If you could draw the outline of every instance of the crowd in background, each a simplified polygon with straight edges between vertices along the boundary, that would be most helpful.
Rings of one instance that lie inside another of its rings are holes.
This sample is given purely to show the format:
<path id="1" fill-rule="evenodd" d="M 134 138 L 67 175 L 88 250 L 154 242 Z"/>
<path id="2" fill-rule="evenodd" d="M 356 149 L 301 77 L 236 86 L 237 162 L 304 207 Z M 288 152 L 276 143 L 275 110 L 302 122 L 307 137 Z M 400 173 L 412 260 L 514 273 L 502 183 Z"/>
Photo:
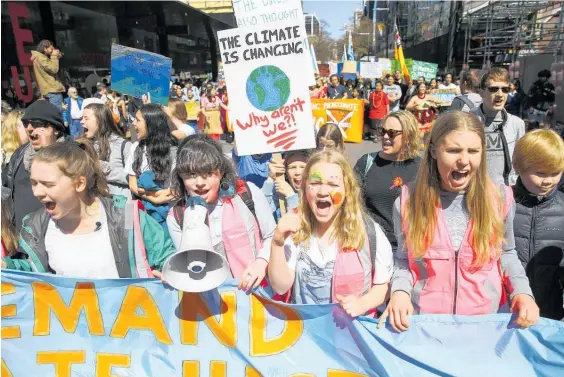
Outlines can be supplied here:
<path id="1" fill-rule="evenodd" d="M 533 326 L 541 316 L 558 320 L 564 318 L 564 216 L 564 140 L 551 129 L 526 130 L 522 118 L 505 109 L 512 93 L 508 71 L 494 67 L 478 77 L 471 72 L 460 75 L 460 95 L 448 111 L 429 113 L 442 103 L 432 95 L 436 86 L 457 90 L 449 75 L 442 84 L 421 82 L 404 85 L 397 73 L 373 84 L 362 80 L 343 84 L 333 75 L 329 85 L 312 88 L 312 94 L 334 98 L 358 97 L 368 102 L 369 137 L 381 144 L 379 151 L 363 155 L 353 167 L 348 160 L 340 128 L 329 122 L 316 131 L 316 149 L 286 152 L 280 161 L 271 154 L 239 156 L 236 139 L 233 153 L 224 153 L 219 136 L 229 132 L 227 91 L 210 83 L 171 82 L 171 95 L 167 107 L 152 103 L 149 96 L 140 99 L 124 98 L 101 83 L 92 97 L 86 99 L 70 88 L 64 100 L 63 89 L 48 80 L 40 98 L 24 110 L 2 111 L 2 267 L 84 278 L 162 277 L 163 263 L 191 240 L 184 240 L 186 218 L 197 205 L 206 208 L 213 250 L 226 258 L 231 277 L 239 280 L 240 289 L 251 290 L 263 283 L 275 299 L 298 304 L 339 304 L 350 316 L 379 315 L 398 331 L 408 330 L 410 315 L 421 313 L 479 315 L 513 310 L 519 327 Z M 58 57 L 49 43 L 34 61 L 34 68 L 50 74 Z M 534 119 L 546 117 L 551 101 L 529 101 Z M 197 123 L 188 119 L 186 103 L 200 101 Z M 533 94 L 547 95 L 546 79 L 541 74 Z M 133 225 L 127 223 L 133 209 Z"/>

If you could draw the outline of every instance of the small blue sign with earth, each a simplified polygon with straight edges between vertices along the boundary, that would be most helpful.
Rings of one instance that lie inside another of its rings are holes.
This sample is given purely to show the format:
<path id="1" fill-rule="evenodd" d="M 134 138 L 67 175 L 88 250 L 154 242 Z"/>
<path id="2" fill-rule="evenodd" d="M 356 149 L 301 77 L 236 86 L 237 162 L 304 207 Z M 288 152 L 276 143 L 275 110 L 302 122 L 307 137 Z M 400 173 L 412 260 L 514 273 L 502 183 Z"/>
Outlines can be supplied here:
<path id="1" fill-rule="evenodd" d="M 246 84 L 246 90 L 247 96 L 252 105 L 259 110 L 264 111 L 273 111 L 278 109 L 286 103 L 290 94 L 290 81 L 287 75 L 278 67 L 270 65 L 266 65 L 257 68 L 253 70 L 247 79 Z"/>

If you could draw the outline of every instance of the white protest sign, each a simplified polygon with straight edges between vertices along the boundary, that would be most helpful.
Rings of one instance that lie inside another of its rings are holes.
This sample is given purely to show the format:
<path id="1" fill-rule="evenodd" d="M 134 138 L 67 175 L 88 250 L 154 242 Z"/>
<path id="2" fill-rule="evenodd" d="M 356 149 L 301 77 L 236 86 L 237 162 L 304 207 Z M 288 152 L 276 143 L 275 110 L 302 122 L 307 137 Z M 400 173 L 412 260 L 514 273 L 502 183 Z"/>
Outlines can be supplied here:
<path id="1" fill-rule="evenodd" d="M 219 31 L 218 38 L 226 81 L 229 91 L 229 118 L 235 132 L 238 155 L 245 155 L 311 148 L 316 147 L 309 92 L 307 85 L 308 73 L 303 67 L 311 66 L 309 52 L 304 44 L 300 26 L 297 22 L 281 22 L 250 28 L 241 28 Z"/>
<path id="2" fill-rule="evenodd" d="M 382 73 L 386 74 L 391 73 L 392 69 L 392 63 L 390 59 L 383 58 L 379 58 L 378 61 L 379 66 L 382 72 Z"/>
<path id="3" fill-rule="evenodd" d="M 370 78 L 372 79 L 377 78 L 381 78 L 382 76 L 382 70 L 380 67 L 379 63 L 375 62 L 361 62 L 360 65 L 360 76 L 364 78 Z"/>
<path id="4" fill-rule="evenodd" d="M 305 50 L 309 52 L 309 44 L 305 27 L 305 20 L 302 8 L 302 4 L 300 0 L 232 0 L 233 8 L 238 27 L 249 27 L 269 25 L 274 22 L 282 22 L 291 21 L 299 25 L 300 29 L 300 34 L 304 40 Z M 312 66 L 304 67 L 310 75 L 306 82 L 309 85 L 316 85 L 314 70 Z"/>

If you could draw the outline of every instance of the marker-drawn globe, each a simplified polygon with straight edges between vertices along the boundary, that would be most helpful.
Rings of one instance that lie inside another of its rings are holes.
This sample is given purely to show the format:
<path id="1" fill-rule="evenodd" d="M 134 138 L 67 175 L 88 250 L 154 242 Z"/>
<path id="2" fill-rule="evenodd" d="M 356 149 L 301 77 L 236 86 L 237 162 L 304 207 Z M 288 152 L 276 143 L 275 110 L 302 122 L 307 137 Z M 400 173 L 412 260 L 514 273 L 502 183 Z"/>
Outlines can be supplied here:
<path id="1" fill-rule="evenodd" d="M 253 70 L 247 79 L 246 84 L 246 90 L 247 96 L 252 105 L 259 110 L 264 111 L 273 111 L 278 109 L 286 103 L 290 94 L 290 81 L 286 74 L 278 67 L 270 65 L 266 65 L 257 68 Z"/>

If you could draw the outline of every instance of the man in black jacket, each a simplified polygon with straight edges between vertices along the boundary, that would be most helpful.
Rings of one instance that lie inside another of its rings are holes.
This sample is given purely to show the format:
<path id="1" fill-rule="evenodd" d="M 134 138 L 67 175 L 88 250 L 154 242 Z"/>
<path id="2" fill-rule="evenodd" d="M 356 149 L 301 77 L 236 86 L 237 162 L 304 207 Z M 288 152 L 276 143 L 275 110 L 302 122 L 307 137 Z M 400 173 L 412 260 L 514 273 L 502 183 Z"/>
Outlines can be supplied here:
<path id="1" fill-rule="evenodd" d="M 22 121 L 28 135 L 29 142 L 18 148 L 13 154 L 8 164 L 2 173 L 3 200 L 11 200 L 13 204 L 14 221 L 16 232 L 20 230 L 23 217 L 29 213 L 34 212 L 42 206 L 40 202 L 33 195 L 29 172 L 32 160 L 36 152 L 46 146 L 65 139 L 65 128 L 61 112 L 58 107 L 44 100 L 38 100 L 26 109 Z"/>

